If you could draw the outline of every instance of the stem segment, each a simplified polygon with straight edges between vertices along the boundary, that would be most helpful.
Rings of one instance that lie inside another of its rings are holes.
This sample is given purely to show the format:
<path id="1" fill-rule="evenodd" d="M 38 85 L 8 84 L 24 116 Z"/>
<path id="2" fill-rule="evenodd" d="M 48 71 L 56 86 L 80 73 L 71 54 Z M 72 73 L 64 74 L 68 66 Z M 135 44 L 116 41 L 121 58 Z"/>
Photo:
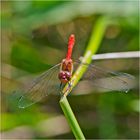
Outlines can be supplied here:
<path id="1" fill-rule="evenodd" d="M 65 96 L 60 100 L 60 104 L 65 116 L 66 117 L 69 124 L 73 132 L 75 137 L 77 138 L 75 139 L 85 140 L 85 138 L 78 123 L 72 110 L 66 97 Z"/>
<path id="2" fill-rule="evenodd" d="M 61 107 L 68 122 L 76 139 L 85 139 L 83 134 L 77 121 L 74 115 L 66 97 L 77 83 L 78 83 L 80 79 L 86 70 L 87 67 L 85 67 L 82 65 L 80 65 L 76 71 L 71 79 L 72 86 L 70 90 L 66 90 L 68 89 L 68 85 L 65 86 L 63 90 L 64 95 L 61 99 L 60 102 Z M 101 42 L 103 38 L 105 30 L 108 24 L 108 22 L 107 18 L 101 17 L 97 22 L 95 26 L 94 25 L 94 29 L 91 34 L 91 37 L 88 44 L 87 49 L 85 53 L 83 58 L 82 63 L 87 63 L 89 64 L 92 60 L 92 55 L 95 54 L 98 49 Z"/>

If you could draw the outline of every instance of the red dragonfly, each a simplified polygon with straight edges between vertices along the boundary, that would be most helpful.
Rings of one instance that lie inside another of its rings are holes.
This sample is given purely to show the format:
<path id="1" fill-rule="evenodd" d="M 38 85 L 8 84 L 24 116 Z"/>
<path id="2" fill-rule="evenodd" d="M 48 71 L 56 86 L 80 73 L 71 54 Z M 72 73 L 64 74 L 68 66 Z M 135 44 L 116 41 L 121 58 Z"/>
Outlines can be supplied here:
<path id="1" fill-rule="evenodd" d="M 111 72 L 106 70 L 102 70 L 102 69 L 92 64 L 88 65 L 89 64 L 83 64 L 80 62 L 74 62 L 71 57 L 72 53 L 72 51 L 75 41 L 75 37 L 72 33 L 69 38 L 68 45 L 68 50 L 66 56 L 66 58 L 62 60 L 62 62 L 54 66 L 42 74 L 33 81 L 30 83 L 28 88 L 23 88 L 27 90 L 20 90 L 21 96 L 18 103 L 20 108 L 24 108 L 29 106 L 39 101 L 43 98 L 52 93 L 60 93 L 62 97 L 63 95 L 62 89 L 68 82 L 68 88 L 70 88 L 72 84 L 70 81 L 73 74 L 76 68 L 80 65 L 84 65 L 87 69 L 86 73 L 83 76 L 81 80 L 83 81 L 87 81 L 91 83 L 92 83 L 92 87 L 96 86 L 101 88 L 110 90 L 127 91 L 131 88 L 130 83 L 129 83 L 134 77 L 128 74 L 122 73 Z M 104 79 L 107 79 L 107 82 L 104 81 Z"/>

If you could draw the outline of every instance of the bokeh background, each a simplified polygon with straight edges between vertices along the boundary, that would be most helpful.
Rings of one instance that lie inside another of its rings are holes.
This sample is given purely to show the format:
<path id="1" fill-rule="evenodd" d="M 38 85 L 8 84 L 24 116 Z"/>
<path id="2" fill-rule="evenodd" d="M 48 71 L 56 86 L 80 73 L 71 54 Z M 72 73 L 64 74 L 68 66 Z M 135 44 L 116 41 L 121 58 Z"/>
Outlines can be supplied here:
<path id="1" fill-rule="evenodd" d="M 34 105 L 25 109 L 19 109 L 11 95 L 21 85 L 25 83 L 35 75 L 47 70 L 52 66 L 60 62 L 63 57 L 64 59 L 67 46 L 67 41 L 70 34 L 74 33 L 76 37 L 76 44 L 74 50 L 73 58 L 78 59 L 84 52 L 97 19 L 103 16 L 110 16 L 113 22 L 107 28 L 103 40 L 97 53 L 122 52 L 139 50 L 139 17 L 138 13 L 139 5 L 138 1 L 130 1 L 124 0 L 114 1 L 31 1 L 24 1 L 1 1 L 1 54 L 1 80 L 2 84 L 1 89 L 1 133 L 3 139 L 19 139 L 23 138 L 28 139 L 38 139 L 42 138 L 49 139 L 73 139 L 74 137 L 63 115 L 63 113 L 59 105 L 59 96 L 51 95 Z M 130 90 L 127 94 L 119 92 L 96 93 L 92 92 L 89 94 L 73 96 L 72 95 L 68 97 L 69 102 L 77 118 L 85 136 L 88 139 L 139 139 L 139 106 L 138 85 L 134 89 Z M 100 66 L 108 68 L 114 71 L 120 71 L 129 73 L 133 75 L 138 79 L 138 59 L 131 58 L 127 59 L 107 60 L 94 61 L 92 62 Z"/>

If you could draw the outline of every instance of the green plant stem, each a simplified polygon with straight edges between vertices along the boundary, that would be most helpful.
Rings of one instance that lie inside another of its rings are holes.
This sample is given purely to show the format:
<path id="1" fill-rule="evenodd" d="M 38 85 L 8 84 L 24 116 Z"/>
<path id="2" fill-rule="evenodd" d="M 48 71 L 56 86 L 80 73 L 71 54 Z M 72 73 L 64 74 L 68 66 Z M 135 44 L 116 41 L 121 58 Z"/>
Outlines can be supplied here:
<path id="1" fill-rule="evenodd" d="M 84 67 L 84 65 L 80 65 L 72 77 L 71 80 L 72 85 L 70 89 L 68 90 L 67 90 L 69 86 L 68 87 L 68 83 L 64 88 L 63 90 L 64 96 L 61 98 L 60 103 L 61 107 L 68 122 L 76 139 L 85 139 L 83 134 L 77 121 L 74 115 L 66 97 L 70 92 L 73 88 L 78 82 L 86 70 L 87 67 Z M 98 19 L 97 23 L 96 23 L 92 32 L 91 35 L 87 48 L 87 50 L 85 52 L 84 56 L 82 60 L 82 63 L 85 63 L 90 64 L 92 59 L 92 55 L 96 53 L 99 47 L 104 35 L 106 27 L 107 27 L 108 23 L 108 19 L 104 17 L 102 17 Z"/>
<path id="2" fill-rule="evenodd" d="M 80 139 L 84 140 L 85 138 L 78 123 L 72 110 L 66 97 L 65 95 L 60 101 L 60 104 L 65 116 L 67 119 L 68 123 L 70 126 L 73 132 L 75 137 L 77 138 L 75 139 Z"/>

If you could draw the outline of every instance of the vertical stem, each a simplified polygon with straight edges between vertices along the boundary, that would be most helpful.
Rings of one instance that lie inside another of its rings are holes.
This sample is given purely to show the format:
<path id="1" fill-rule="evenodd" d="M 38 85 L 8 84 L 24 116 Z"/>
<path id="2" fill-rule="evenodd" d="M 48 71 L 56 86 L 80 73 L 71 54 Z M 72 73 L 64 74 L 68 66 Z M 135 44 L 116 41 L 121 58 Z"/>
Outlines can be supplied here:
<path id="1" fill-rule="evenodd" d="M 72 110 L 66 97 L 65 96 L 60 100 L 60 104 L 65 116 L 67 119 L 68 123 L 70 126 L 73 132 L 75 137 L 77 138 L 75 139 L 85 140 L 85 138 L 78 123 Z"/>
<path id="2" fill-rule="evenodd" d="M 85 139 L 80 127 L 74 115 L 66 97 L 72 89 L 79 81 L 82 76 L 86 70 L 86 69 L 87 68 L 82 65 L 80 65 L 76 71 L 71 79 L 72 85 L 71 89 L 67 91 L 68 85 L 65 86 L 63 90 L 64 96 L 61 98 L 60 103 L 61 107 L 68 122 L 76 139 Z M 90 63 L 92 59 L 92 55 L 96 53 L 99 47 L 104 35 L 105 31 L 106 28 L 108 24 L 107 25 L 108 21 L 107 18 L 101 17 L 102 18 L 98 19 L 97 23 L 96 23 L 92 32 L 91 35 L 89 42 L 87 46 L 87 48 L 82 61 L 84 63 Z"/>
<path id="3" fill-rule="evenodd" d="M 108 19 L 107 17 L 103 17 L 99 19 L 96 23 L 92 31 L 91 36 L 89 42 L 87 46 L 87 48 L 84 55 L 84 63 L 90 63 L 92 59 L 92 55 L 96 53 L 99 48 L 101 42 L 103 38 L 106 28 L 108 24 Z"/>

